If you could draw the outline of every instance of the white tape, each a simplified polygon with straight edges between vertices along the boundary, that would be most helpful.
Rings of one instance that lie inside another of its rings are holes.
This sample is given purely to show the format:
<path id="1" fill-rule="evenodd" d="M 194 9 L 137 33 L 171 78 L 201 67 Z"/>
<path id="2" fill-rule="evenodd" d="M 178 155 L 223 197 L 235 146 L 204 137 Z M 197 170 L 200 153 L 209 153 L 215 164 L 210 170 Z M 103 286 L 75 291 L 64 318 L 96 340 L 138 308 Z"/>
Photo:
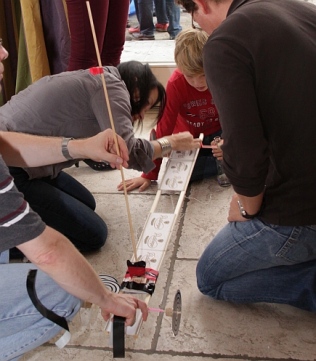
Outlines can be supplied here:
<path id="1" fill-rule="evenodd" d="M 65 331 L 65 332 L 55 343 L 56 346 L 61 349 L 65 346 L 67 345 L 71 338 L 71 333 L 69 331 Z"/>

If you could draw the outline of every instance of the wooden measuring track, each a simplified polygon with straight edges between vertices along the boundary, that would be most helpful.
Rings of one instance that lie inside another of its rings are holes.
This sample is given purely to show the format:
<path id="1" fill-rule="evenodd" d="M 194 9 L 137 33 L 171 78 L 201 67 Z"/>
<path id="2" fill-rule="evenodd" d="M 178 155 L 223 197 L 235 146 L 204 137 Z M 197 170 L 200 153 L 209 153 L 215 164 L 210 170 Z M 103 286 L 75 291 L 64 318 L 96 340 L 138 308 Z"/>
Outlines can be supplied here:
<path id="1" fill-rule="evenodd" d="M 199 151 L 199 149 L 188 151 L 172 151 L 166 165 L 165 171 L 162 179 L 159 183 L 158 189 L 153 204 L 145 222 L 143 229 L 137 244 L 137 251 L 138 259 L 132 258 L 131 262 L 142 260 L 146 262 L 146 268 L 150 268 L 159 271 L 161 265 L 169 244 L 172 232 L 180 212 L 189 182 Z M 177 203 L 172 212 L 156 212 L 159 204 L 162 192 L 172 193 L 178 195 Z M 133 326 L 126 327 L 126 335 L 138 335 L 142 322 L 142 316 L 141 311 L 137 309 L 135 322 Z M 148 304 L 152 296 L 148 293 L 126 289 L 122 289 L 120 293 L 131 294 L 142 299 Z M 106 325 L 106 331 L 112 334 L 113 330 L 113 322 L 108 321 Z M 200 135 L 201 142 L 204 135 Z"/>

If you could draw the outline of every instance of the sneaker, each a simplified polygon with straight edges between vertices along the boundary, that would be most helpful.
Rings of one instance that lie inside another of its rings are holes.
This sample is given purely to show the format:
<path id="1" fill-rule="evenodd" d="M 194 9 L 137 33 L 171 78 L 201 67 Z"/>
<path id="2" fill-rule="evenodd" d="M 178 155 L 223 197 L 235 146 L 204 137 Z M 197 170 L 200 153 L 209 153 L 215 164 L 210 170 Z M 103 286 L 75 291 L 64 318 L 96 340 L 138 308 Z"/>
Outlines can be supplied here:
<path id="1" fill-rule="evenodd" d="M 140 31 L 140 30 L 139 26 L 135 27 L 130 27 L 128 30 L 129 33 L 131 34 L 135 33 L 139 33 Z"/>
<path id="2" fill-rule="evenodd" d="M 138 40 L 155 40 L 155 36 L 154 35 L 150 35 L 142 34 L 141 33 L 137 34 L 133 33 L 135 34 L 132 34 L 133 39 Z"/>
<path id="3" fill-rule="evenodd" d="M 98 162 L 88 159 L 84 159 L 83 161 L 91 168 L 96 171 L 104 171 L 113 170 L 116 168 L 112 168 L 108 163 L 104 162 Z"/>
<path id="4" fill-rule="evenodd" d="M 167 29 L 169 25 L 168 23 L 164 24 L 160 24 L 158 23 L 154 25 L 156 26 L 155 27 L 156 31 L 161 32 L 167 32 Z"/>
<path id="5" fill-rule="evenodd" d="M 175 36 L 170 35 L 169 40 L 175 40 Z"/>

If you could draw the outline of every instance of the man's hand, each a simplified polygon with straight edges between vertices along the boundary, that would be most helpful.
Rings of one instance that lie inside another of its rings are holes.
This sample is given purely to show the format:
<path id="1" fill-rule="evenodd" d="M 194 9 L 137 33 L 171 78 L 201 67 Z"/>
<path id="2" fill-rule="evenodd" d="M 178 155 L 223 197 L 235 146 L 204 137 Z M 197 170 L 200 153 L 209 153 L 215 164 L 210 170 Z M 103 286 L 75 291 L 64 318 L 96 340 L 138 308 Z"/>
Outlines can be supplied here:
<path id="1" fill-rule="evenodd" d="M 91 159 L 98 162 L 106 161 L 106 162 L 110 163 L 111 167 L 120 169 L 121 166 L 128 167 L 128 158 L 129 160 L 128 150 L 125 142 L 118 134 L 117 137 L 119 149 L 119 153 L 118 154 L 114 139 L 114 132 L 110 129 L 108 129 L 90 138 L 82 139 L 75 140 L 68 143 L 68 149 L 70 154 L 73 158 L 82 159 Z"/>
<path id="2" fill-rule="evenodd" d="M 126 189 L 127 191 L 131 191 L 137 188 L 139 188 L 139 192 L 142 192 L 146 190 L 151 184 L 151 181 L 152 180 L 141 177 L 136 177 L 136 178 L 125 180 Z M 124 186 L 122 181 L 118 186 L 117 189 L 118 191 L 122 191 L 124 190 Z"/>
<path id="3" fill-rule="evenodd" d="M 107 297 L 107 304 L 105 308 L 101 308 L 101 315 L 106 322 L 110 317 L 111 313 L 112 314 L 126 318 L 126 323 L 125 321 L 126 326 L 132 326 L 135 321 L 137 307 L 141 310 L 144 322 L 146 321 L 148 316 L 148 308 L 146 303 L 136 298 L 129 295 L 111 293 L 111 297 Z"/>

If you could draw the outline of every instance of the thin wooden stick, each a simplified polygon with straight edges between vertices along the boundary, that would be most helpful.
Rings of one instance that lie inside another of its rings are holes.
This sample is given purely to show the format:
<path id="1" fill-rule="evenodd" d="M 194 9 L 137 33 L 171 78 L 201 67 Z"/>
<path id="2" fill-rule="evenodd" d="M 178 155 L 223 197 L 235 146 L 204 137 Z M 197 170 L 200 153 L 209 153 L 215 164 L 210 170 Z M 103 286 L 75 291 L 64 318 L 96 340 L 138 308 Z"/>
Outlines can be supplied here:
<path id="1" fill-rule="evenodd" d="M 133 248 L 134 258 L 137 262 L 138 259 L 137 254 L 137 250 L 134 232 L 131 216 L 127 193 L 123 168 L 124 167 L 120 166 L 121 175 L 124 191 L 124 195 L 127 211 L 129 224 L 132 243 Z M 117 151 L 117 155 L 120 156 L 120 151 L 118 143 L 117 133 L 116 133 L 108 94 L 104 75 L 104 71 L 100 73 L 104 91 L 105 99 L 109 115 L 111 126 L 114 133 L 114 140 L 116 147 Z M 89 1 L 86 1 L 87 8 L 89 16 L 90 24 L 94 42 L 97 58 L 98 64 L 101 69 L 102 67 L 100 53 L 98 47 L 93 19 Z"/>

